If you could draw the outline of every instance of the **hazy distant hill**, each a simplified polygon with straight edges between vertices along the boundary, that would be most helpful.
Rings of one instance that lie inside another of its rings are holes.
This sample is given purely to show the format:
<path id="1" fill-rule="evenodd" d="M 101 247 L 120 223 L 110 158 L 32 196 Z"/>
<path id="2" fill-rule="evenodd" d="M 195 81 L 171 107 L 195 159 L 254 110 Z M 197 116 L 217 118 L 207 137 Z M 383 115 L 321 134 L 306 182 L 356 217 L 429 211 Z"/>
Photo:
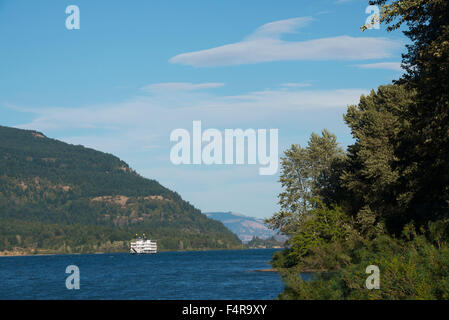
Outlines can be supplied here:
<path id="1" fill-rule="evenodd" d="M 221 222 L 230 230 L 234 233 L 244 242 L 249 242 L 253 237 L 257 237 L 261 239 L 267 239 L 273 236 L 279 240 L 286 240 L 281 237 L 277 235 L 273 230 L 267 228 L 262 219 L 245 216 L 241 214 L 230 212 L 206 212 L 205 214 L 209 217 L 213 219 Z"/>
<path id="2" fill-rule="evenodd" d="M 40 251 L 44 249 L 57 252 L 122 251 L 128 247 L 128 241 L 138 233 L 144 233 L 157 240 L 161 249 L 233 248 L 240 245 L 240 240 L 220 223 L 208 218 L 174 192 L 160 185 L 157 181 L 143 178 L 117 157 L 78 145 L 73 145 L 45 137 L 42 133 L 0 126 L 0 251 L 11 250 L 16 247 Z"/>

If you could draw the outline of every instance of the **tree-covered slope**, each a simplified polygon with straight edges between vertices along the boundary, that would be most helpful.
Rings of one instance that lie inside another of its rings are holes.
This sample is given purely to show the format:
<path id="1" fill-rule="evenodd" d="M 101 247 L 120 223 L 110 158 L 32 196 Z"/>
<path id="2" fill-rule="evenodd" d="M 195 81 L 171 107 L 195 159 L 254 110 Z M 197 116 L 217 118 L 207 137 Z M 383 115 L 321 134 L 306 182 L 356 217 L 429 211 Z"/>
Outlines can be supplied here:
<path id="1" fill-rule="evenodd" d="M 39 251 L 43 249 L 59 252 L 88 252 L 127 249 L 128 241 L 137 233 L 145 233 L 158 241 L 161 249 L 231 248 L 240 245 L 238 238 L 228 230 L 221 223 L 208 218 L 174 192 L 160 185 L 157 181 L 143 178 L 117 157 L 81 146 L 76 146 L 45 137 L 42 133 L 0 126 L 0 251 L 11 250 L 15 247 L 25 248 Z"/>

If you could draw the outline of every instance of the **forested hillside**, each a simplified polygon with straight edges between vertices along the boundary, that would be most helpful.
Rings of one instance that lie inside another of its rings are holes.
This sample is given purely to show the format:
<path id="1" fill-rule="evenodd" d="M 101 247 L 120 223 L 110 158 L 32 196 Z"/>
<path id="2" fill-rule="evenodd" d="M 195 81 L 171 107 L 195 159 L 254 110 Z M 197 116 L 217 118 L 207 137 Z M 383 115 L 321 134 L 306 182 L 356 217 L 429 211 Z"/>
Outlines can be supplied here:
<path id="1" fill-rule="evenodd" d="M 120 251 L 128 249 L 128 241 L 138 233 L 144 233 L 157 240 L 160 249 L 185 249 L 230 248 L 241 245 L 239 239 L 220 223 L 208 218 L 174 192 L 163 187 L 156 181 L 141 177 L 124 162 L 114 156 L 81 146 L 75 146 L 45 137 L 42 133 L 0 126 L 0 251 L 18 249 L 34 252 L 75 252 Z"/>

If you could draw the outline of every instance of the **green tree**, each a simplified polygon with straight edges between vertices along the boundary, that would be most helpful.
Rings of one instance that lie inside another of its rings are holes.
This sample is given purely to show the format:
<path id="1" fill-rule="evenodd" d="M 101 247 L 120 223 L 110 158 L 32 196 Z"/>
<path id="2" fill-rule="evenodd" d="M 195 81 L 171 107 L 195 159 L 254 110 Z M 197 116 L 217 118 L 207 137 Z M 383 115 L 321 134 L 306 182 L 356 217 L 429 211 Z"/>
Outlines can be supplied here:
<path id="1" fill-rule="evenodd" d="M 322 202 L 318 200 L 314 201 L 314 207 L 309 214 L 298 227 L 298 229 L 294 236 L 288 242 L 290 246 L 289 255 L 296 261 L 300 263 L 303 258 L 310 254 L 312 249 L 325 247 L 329 244 L 344 239 L 347 235 L 349 230 L 346 226 L 347 222 L 347 216 L 341 208 L 337 207 L 329 208 Z"/>
<path id="2" fill-rule="evenodd" d="M 300 178 L 313 183 L 317 188 L 307 193 L 310 205 L 304 212 L 292 232 L 288 248 L 273 257 L 273 266 L 290 268 L 281 272 L 286 285 L 280 299 L 449 299 L 449 160 L 449 104 L 448 100 L 449 26 L 449 0 L 378 0 L 370 3 L 382 5 L 381 21 L 388 24 L 390 31 L 406 26 L 404 33 L 412 40 L 403 57 L 404 76 L 393 85 L 380 87 L 366 96 L 362 96 L 358 105 L 350 106 L 344 118 L 356 141 L 348 149 L 347 157 L 338 171 L 333 164 L 328 168 L 330 175 L 326 175 L 327 184 L 314 179 L 307 168 L 316 165 L 308 162 L 307 153 L 291 152 L 304 162 L 304 169 L 298 175 L 290 174 L 288 187 Z M 366 290 L 366 268 L 370 265 L 377 265 L 381 271 L 381 290 Z M 317 274 L 311 281 L 302 281 L 297 272 L 308 269 L 331 271 Z M 329 184 L 347 191 L 335 197 L 322 197 Z M 284 199 L 299 199 L 297 189 L 285 189 Z M 315 206 L 311 199 L 319 195 L 326 203 L 318 202 Z M 293 167 L 294 159 L 290 154 L 286 161 Z M 343 209 L 331 204 L 344 204 Z"/>
<path id="3" fill-rule="evenodd" d="M 272 229 L 278 230 L 285 235 L 292 235 L 296 233 L 298 227 L 314 207 L 315 202 L 312 198 L 322 196 L 324 188 L 329 188 L 330 172 L 333 164 L 336 160 L 345 158 L 343 149 L 339 146 L 335 135 L 331 134 L 327 130 L 323 130 L 321 136 L 317 134 L 313 133 L 310 138 L 307 147 L 303 148 L 298 145 L 292 145 L 290 149 L 285 151 L 285 155 L 281 160 L 281 174 L 280 181 L 284 189 L 279 195 L 279 203 L 282 209 L 266 221 Z"/>
<path id="4" fill-rule="evenodd" d="M 407 206 L 401 206 L 400 198 L 396 188 L 401 173 L 397 166 L 398 159 L 395 155 L 395 144 L 401 129 L 409 123 L 400 121 L 399 115 L 413 100 L 414 94 L 401 85 L 388 85 L 379 87 L 377 91 L 372 90 L 369 95 L 361 97 L 358 105 L 349 106 L 344 118 L 351 130 L 355 143 L 348 147 L 348 161 L 344 172 L 341 177 L 344 186 L 348 192 L 346 196 L 350 198 L 350 212 L 355 215 L 372 212 L 377 219 L 385 219 L 389 222 L 405 212 Z M 402 231 L 402 226 L 398 226 L 398 231 Z"/>
<path id="5" fill-rule="evenodd" d="M 398 165 L 400 176 L 397 191 L 401 193 L 400 197 L 407 207 L 406 214 L 406 220 L 413 220 L 424 226 L 428 220 L 435 220 L 449 216 L 449 163 L 447 159 L 449 152 L 449 1 L 443 0 L 378 0 L 371 2 L 382 6 L 381 22 L 388 24 L 388 30 L 392 31 L 404 27 L 404 34 L 411 40 L 411 44 L 407 46 L 407 51 L 403 56 L 403 66 L 407 71 L 398 82 L 404 85 L 410 90 L 416 91 L 416 95 L 413 100 L 399 115 L 402 122 L 408 122 L 409 126 L 404 126 L 399 133 L 397 143 L 395 147 L 395 155 L 399 158 Z"/>

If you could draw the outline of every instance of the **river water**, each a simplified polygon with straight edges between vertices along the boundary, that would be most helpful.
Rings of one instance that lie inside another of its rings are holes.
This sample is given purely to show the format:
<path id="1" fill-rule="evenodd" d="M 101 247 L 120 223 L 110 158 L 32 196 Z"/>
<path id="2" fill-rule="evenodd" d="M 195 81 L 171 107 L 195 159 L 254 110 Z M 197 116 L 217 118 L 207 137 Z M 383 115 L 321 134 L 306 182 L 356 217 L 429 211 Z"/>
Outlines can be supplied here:
<path id="1" fill-rule="evenodd" d="M 168 299 L 275 299 L 284 288 L 278 272 L 258 272 L 254 270 L 270 268 L 268 263 L 276 249 L 259 249 L 254 250 L 193 251 L 185 252 L 165 252 L 149 255 L 133 255 L 125 253 L 101 254 L 0 257 L 0 299 Z M 68 265 L 76 266 L 79 271 L 79 289 L 67 289 L 65 280 L 73 274 L 65 272 Z"/>

